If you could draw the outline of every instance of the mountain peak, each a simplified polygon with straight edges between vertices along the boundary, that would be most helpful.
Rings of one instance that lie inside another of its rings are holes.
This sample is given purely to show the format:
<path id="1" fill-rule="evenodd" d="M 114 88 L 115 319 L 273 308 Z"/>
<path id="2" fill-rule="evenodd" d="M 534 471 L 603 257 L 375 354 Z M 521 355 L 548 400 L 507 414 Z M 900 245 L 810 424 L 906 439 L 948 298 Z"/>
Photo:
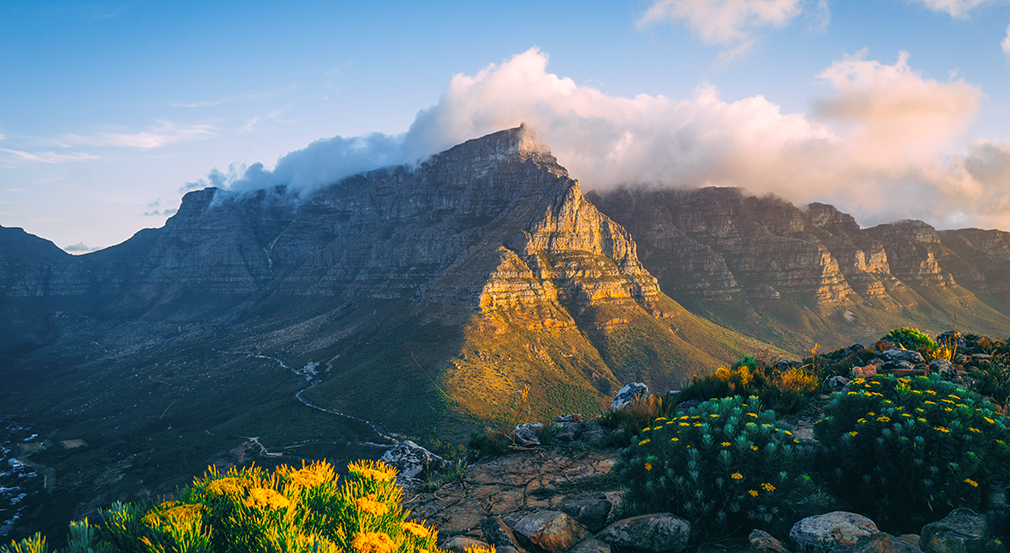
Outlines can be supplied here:
<path id="1" fill-rule="evenodd" d="M 481 137 L 469 140 L 434 156 L 434 160 L 441 161 L 458 162 L 462 161 L 481 164 L 496 163 L 511 161 L 523 162 L 531 160 L 550 167 L 553 173 L 563 176 L 568 176 L 567 170 L 558 165 L 556 158 L 552 155 L 549 147 L 542 139 L 540 133 L 524 123 L 517 127 L 496 132 Z"/>

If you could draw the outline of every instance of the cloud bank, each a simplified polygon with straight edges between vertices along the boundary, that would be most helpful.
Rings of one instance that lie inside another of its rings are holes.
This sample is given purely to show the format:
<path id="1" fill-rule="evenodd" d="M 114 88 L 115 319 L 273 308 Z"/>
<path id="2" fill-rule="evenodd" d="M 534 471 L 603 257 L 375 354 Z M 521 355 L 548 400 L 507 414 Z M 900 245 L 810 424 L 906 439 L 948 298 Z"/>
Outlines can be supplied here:
<path id="1" fill-rule="evenodd" d="M 1010 229 L 1010 146 L 998 140 L 980 141 L 961 151 L 953 151 L 985 100 L 981 89 L 961 80 L 938 81 L 924 77 L 910 66 L 908 55 L 902 52 L 893 64 L 866 59 L 866 52 L 835 62 L 815 76 L 830 92 L 812 99 L 810 113 L 783 113 L 780 106 L 760 95 L 733 101 L 722 100 L 717 88 L 703 83 L 690 99 L 675 100 L 662 96 L 615 97 L 547 71 L 548 55 L 534 48 L 472 75 L 455 75 L 437 105 L 419 113 L 408 131 L 398 137 L 379 134 L 321 140 L 281 158 L 272 171 L 259 164 L 213 173 L 200 183 L 245 190 L 285 184 L 304 191 L 338 181 L 342 177 L 383 166 L 417 161 L 455 144 L 524 122 L 538 130 L 557 158 L 586 189 L 640 184 L 681 187 L 740 186 L 755 194 L 773 193 L 800 204 L 818 200 L 833 203 L 867 225 L 902 218 L 921 218 L 940 226 L 983 226 Z"/>

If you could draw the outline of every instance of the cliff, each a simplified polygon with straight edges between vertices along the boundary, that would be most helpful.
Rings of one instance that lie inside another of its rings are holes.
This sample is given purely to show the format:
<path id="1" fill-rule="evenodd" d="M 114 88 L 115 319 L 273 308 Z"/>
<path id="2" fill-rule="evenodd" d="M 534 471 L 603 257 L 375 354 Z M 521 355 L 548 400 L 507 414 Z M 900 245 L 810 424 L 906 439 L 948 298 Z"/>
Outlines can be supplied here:
<path id="1" fill-rule="evenodd" d="M 1000 271 L 1008 261 L 1004 232 L 975 230 L 937 231 L 922 221 L 904 221 L 862 229 L 852 217 L 827 204 L 815 203 L 800 208 L 776 197 L 753 197 L 736 188 L 707 188 L 696 190 L 652 190 L 637 188 L 589 195 L 594 204 L 636 236 L 645 267 L 658 278 L 663 291 L 696 313 L 711 318 L 724 326 L 794 350 L 808 349 L 816 343 L 829 348 L 845 347 L 852 337 L 871 342 L 895 326 L 918 325 L 934 333 L 953 326 L 955 313 L 962 327 L 999 336 L 1010 330 L 1010 309 Z"/>

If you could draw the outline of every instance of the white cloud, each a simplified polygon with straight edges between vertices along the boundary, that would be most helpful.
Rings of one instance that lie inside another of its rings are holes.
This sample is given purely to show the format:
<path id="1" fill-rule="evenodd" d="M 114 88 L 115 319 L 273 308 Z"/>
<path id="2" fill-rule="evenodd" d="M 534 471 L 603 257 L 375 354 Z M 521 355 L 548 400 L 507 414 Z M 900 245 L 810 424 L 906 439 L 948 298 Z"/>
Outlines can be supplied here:
<path id="1" fill-rule="evenodd" d="M 231 168 L 227 174 L 215 171 L 200 183 L 242 190 L 284 184 L 305 190 L 329 184 L 351 174 L 393 164 L 413 162 L 458 143 L 525 122 L 539 132 L 561 164 L 588 189 L 627 184 L 688 187 L 710 185 L 741 186 L 756 194 L 774 193 L 798 203 L 828 200 L 867 223 L 911 217 L 943 223 L 954 208 L 968 220 L 994 218 L 1010 178 L 1000 167 L 1010 167 L 1010 147 L 999 142 L 979 142 L 963 153 L 950 151 L 980 109 L 982 90 L 960 79 L 943 82 L 926 78 L 912 69 L 904 52 L 893 65 L 865 59 L 865 53 L 836 62 L 816 76 L 831 89 L 829 94 L 813 99 L 811 113 L 783 113 L 780 106 L 760 95 L 731 101 L 722 99 L 716 87 L 702 83 L 692 98 L 679 100 L 642 94 L 631 98 L 615 97 L 547 71 L 548 55 L 532 49 L 472 75 L 455 75 L 437 105 L 419 113 L 408 132 L 400 136 L 374 135 L 321 140 L 283 157 L 272 172 L 259 165 Z"/>
<path id="2" fill-rule="evenodd" d="M 1010 58 L 1010 26 L 1008 26 L 1005 37 L 1001 43 L 1002 50 L 1007 57 Z"/>
<path id="3" fill-rule="evenodd" d="M 725 45 L 732 48 L 724 57 L 731 58 L 747 51 L 755 41 L 755 32 L 765 27 L 783 27 L 803 12 L 805 0 L 655 0 L 638 21 L 639 26 L 657 22 L 682 24 L 697 33 L 702 40 L 708 43 Z M 826 2 L 817 4 L 818 17 L 824 24 L 829 16 Z"/>
<path id="4" fill-rule="evenodd" d="M 157 125 L 151 127 L 147 130 L 133 133 L 113 132 L 98 133 L 90 135 L 83 135 L 69 134 L 60 138 L 61 142 L 65 144 L 146 149 L 158 148 L 174 143 L 213 138 L 217 136 L 214 125 L 204 124 L 181 125 L 165 120 L 159 120 Z"/>
<path id="5" fill-rule="evenodd" d="M 82 153 L 69 153 L 63 154 L 50 151 L 30 153 L 26 151 L 4 148 L 0 148 L 0 152 L 8 154 L 8 159 L 33 162 L 38 162 L 50 164 L 56 164 L 97 159 L 98 156 Z"/>
<path id="6" fill-rule="evenodd" d="M 967 16 L 968 12 L 981 5 L 985 4 L 998 2 L 1003 0 L 909 0 L 922 4 L 930 10 L 940 12 L 944 12 L 956 18 L 962 18 Z"/>

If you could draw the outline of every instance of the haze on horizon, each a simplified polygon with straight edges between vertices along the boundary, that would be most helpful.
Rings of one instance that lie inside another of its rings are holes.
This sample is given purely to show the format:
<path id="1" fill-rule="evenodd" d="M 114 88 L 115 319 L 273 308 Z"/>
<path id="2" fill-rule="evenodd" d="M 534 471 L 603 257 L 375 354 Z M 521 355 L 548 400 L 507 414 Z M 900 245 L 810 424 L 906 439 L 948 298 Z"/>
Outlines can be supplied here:
<path id="1" fill-rule="evenodd" d="M 976 227 L 1010 229 L 1010 6 L 1006 0 L 895 0 L 868 4 L 804 0 L 656 0 L 618 4 L 512 4 L 503 9 L 443 1 L 434 7 L 297 4 L 283 11 L 263 2 L 239 9 L 183 3 L 168 7 L 66 2 L 41 6 L 19 1 L 0 7 L 0 46 L 5 54 L 5 85 L 0 97 L 0 226 L 20 226 L 70 251 L 115 245 L 143 227 L 161 226 L 187 190 L 213 184 L 239 191 L 281 183 L 306 191 L 354 173 L 391 164 L 414 162 L 455 144 L 524 122 L 537 130 L 559 160 L 589 190 L 632 184 L 681 187 L 740 186 L 755 194 L 773 193 L 799 204 L 822 200 L 850 213 L 864 226 L 905 218 L 921 219 L 940 228 Z"/>

